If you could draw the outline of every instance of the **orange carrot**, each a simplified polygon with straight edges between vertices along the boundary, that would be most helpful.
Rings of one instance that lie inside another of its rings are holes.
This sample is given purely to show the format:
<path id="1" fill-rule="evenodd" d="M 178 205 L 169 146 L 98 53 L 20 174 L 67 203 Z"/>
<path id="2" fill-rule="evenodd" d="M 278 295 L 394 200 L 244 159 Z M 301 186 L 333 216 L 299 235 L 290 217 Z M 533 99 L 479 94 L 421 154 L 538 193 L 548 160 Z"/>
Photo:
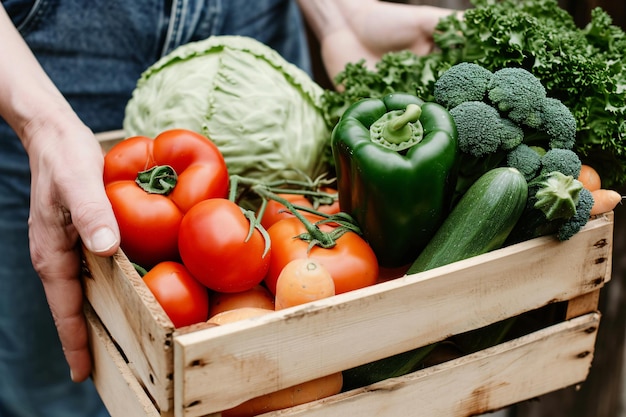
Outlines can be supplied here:
<path id="1" fill-rule="evenodd" d="M 608 189 L 598 189 L 591 192 L 594 199 L 594 204 L 591 210 L 591 215 L 595 215 L 611 211 L 622 201 L 623 197 L 616 191 Z"/>
<path id="2" fill-rule="evenodd" d="M 300 258 L 291 261 L 284 266 L 277 280 L 275 300 L 275 309 L 278 310 L 306 303 L 335 295 L 335 285 L 332 277 L 326 268 L 320 263 L 314 259 Z"/>
<path id="3" fill-rule="evenodd" d="M 581 170 L 578 179 L 583 185 L 583 187 L 590 191 L 594 191 L 601 188 L 601 179 L 597 171 L 592 167 L 588 165 L 584 164 L 581 166 Z"/>

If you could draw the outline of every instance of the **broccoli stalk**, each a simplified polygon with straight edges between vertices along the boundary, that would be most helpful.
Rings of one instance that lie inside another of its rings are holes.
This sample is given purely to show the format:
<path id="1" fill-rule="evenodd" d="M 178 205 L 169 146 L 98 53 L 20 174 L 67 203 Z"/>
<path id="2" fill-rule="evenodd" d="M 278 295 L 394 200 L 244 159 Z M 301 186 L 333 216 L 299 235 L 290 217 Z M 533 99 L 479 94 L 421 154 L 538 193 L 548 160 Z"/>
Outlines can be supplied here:
<path id="1" fill-rule="evenodd" d="M 576 212 L 576 205 L 578 201 L 580 192 L 583 187 L 581 182 L 558 171 L 554 171 L 538 177 L 539 187 L 535 194 L 535 202 L 533 207 L 542 211 L 545 216 L 547 221 L 552 221 L 558 219 L 567 219 L 573 216 Z"/>

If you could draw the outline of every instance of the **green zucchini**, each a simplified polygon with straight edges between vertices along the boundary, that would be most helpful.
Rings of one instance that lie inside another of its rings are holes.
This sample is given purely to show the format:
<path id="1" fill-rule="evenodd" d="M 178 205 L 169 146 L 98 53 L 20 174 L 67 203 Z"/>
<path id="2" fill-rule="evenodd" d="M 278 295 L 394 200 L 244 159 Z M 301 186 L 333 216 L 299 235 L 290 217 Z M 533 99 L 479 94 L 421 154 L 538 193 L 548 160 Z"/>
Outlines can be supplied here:
<path id="1" fill-rule="evenodd" d="M 376 361 L 343 371 L 343 386 L 341 390 L 346 391 L 375 383 L 389 378 L 398 377 L 412 372 L 418 369 L 423 362 L 438 344 L 433 342 L 433 344 L 395 355 Z"/>
<path id="2" fill-rule="evenodd" d="M 421 272 L 485 253 L 501 247 L 516 224 L 525 208 L 528 196 L 528 185 L 524 177 L 516 168 L 500 167 L 488 171 L 472 184 L 444 221 L 433 237 L 408 270 L 409 274 Z"/>

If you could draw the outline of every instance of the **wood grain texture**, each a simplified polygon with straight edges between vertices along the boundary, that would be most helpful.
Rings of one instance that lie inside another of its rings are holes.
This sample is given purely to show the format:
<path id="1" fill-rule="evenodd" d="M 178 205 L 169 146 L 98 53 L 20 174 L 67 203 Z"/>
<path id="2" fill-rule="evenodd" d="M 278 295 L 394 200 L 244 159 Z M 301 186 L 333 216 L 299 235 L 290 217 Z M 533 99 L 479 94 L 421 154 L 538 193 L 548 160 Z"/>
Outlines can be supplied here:
<path id="1" fill-rule="evenodd" d="M 592 220 L 585 229 L 568 242 L 559 242 L 551 238 L 536 239 L 453 264 L 370 287 L 249 320 L 177 336 L 174 341 L 175 408 L 186 410 L 180 415 L 197 416 L 229 408 L 244 400 L 305 381 L 445 339 L 449 336 L 484 326 L 559 301 L 566 301 L 601 288 L 609 277 L 612 218 L 611 213 Z M 214 384 L 209 381 L 227 381 L 230 383 Z"/>

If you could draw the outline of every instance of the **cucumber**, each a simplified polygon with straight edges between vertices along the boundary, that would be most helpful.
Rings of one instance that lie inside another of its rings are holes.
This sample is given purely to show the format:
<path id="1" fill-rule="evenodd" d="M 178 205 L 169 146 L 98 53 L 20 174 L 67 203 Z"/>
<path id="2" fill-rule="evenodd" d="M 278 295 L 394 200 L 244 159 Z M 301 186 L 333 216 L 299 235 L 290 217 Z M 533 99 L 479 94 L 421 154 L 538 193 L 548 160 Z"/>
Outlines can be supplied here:
<path id="1" fill-rule="evenodd" d="M 528 184 L 524 177 L 517 169 L 508 167 L 499 167 L 486 172 L 472 184 L 456 205 L 429 242 L 408 270 L 409 274 L 421 272 L 485 253 L 501 247 L 516 224 L 525 208 L 528 196 Z"/>
<path id="2" fill-rule="evenodd" d="M 398 377 L 412 372 L 419 368 L 422 363 L 438 344 L 433 342 L 433 344 L 395 355 L 343 371 L 343 385 L 342 390 L 346 391 L 372 384 L 389 378 Z"/>

